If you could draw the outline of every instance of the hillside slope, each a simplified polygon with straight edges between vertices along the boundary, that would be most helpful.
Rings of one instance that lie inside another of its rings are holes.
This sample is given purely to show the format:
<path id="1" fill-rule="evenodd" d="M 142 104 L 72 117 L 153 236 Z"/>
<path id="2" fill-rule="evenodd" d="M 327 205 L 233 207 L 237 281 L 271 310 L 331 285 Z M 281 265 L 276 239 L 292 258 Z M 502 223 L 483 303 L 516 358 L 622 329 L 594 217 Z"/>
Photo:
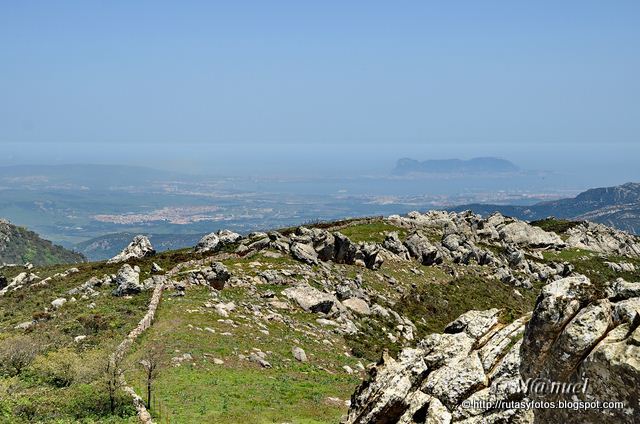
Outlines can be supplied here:
<path id="1" fill-rule="evenodd" d="M 117 263 L 82 263 L 71 269 L 66 266 L 0 269 L 6 287 L 0 290 L 0 418 L 13 423 L 41 422 L 64 423 L 78 422 L 129 423 L 137 421 L 129 389 L 146 399 L 145 362 L 157 360 L 158 370 L 153 381 L 150 414 L 158 422 L 215 423 L 336 423 L 348 412 L 349 397 L 381 355 L 394 357 L 433 334 L 451 331 L 447 324 L 466 311 L 497 308 L 490 317 L 502 326 L 521 327 L 519 319 L 533 310 L 542 286 L 564 278 L 585 275 L 599 288 L 620 277 L 633 282 L 640 278 L 640 241 L 636 238 L 604 227 L 546 221 L 539 227 L 498 215 L 485 218 L 469 213 L 430 212 L 285 229 L 242 237 L 226 231 L 208 237 L 195 248 L 170 251 Z M 114 368 L 130 386 L 109 386 Z M 109 368 L 111 354 L 122 347 L 123 360 Z M 106 387 L 115 387 L 112 400 Z"/>
<path id="2" fill-rule="evenodd" d="M 85 261 L 84 255 L 66 249 L 41 238 L 35 233 L 24 228 L 12 225 L 8 221 L 0 219 L 0 264 L 22 264 L 31 263 L 35 265 L 47 265 L 67 263 L 77 263 Z"/>

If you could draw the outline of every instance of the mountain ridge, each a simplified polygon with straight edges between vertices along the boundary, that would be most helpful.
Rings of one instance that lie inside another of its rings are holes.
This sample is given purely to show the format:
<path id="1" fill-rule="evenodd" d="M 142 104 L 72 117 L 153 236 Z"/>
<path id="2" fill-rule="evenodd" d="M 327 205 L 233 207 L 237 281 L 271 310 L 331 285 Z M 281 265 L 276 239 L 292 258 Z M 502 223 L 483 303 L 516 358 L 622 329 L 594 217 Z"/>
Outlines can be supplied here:
<path id="1" fill-rule="evenodd" d="M 580 193 L 576 197 L 542 202 L 528 206 L 485 204 L 470 204 L 457 206 L 449 210 L 456 211 L 471 210 L 484 216 L 494 212 L 498 212 L 521 219 L 530 220 L 539 220 L 552 216 L 558 218 L 574 220 L 586 220 L 607 225 L 625 231 L 635 234 L 640 234 L 640 183 L 629 182 L 618 186 L 604 187 L 590 189 Z"/>

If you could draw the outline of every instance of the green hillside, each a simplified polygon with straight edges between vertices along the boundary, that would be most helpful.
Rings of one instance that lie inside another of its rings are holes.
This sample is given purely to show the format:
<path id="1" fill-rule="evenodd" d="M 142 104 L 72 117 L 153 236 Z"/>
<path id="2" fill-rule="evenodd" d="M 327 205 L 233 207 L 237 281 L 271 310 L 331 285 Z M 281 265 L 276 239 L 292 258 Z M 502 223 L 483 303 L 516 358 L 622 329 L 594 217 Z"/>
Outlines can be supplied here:
<path id="1" fill-rule="evenodd" d="M 13 225 L 6 221 L 0 219 L 0 264 L 23 264 L 30 263 L 38 266 L 69 263 L 77 263 L 85 261 L 84 255 L 66 249 L 40 237 L 35 233 L 24 228 Z"/>

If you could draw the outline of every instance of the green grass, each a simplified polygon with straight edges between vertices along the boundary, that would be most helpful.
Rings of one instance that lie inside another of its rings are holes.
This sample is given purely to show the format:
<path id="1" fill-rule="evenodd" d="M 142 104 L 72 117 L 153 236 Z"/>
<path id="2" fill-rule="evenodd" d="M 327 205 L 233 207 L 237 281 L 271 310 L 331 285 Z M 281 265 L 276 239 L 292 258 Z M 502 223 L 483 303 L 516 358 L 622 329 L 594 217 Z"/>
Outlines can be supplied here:
<path id="1" fill-rule="evenodd" d="M 178 367 L 168 366 L 163 369 L 157 382 L 156 398 L 172 422 L 261 423 L 281 422 L 304 423 L 324 423 L 337 422 L 347 407 L 333 405 L 327 402 L 328 397 L 347 399 L 363 376 L 358 374 L 350 375 L 341 370 L 344 364 L 354 368 L 357 359 L 344 355 L 344 340 L 328 331 L 322 336 L 334 346 L 328 346 L 308 331 L 318 332 L 315 315 L 296 310 L 285 313 L 291 321 L 286 323 L 262 321 L 270 335 L 261 334 L 253 316 L 239 304 L 248 298 L 244 288 L 229 288 L 222 291 L 222 301 L 235 301 L 239 308 L 230 315 L 236 326 L 220 321 L 221 317 L 212 310 L 201 306 L 210 299 L 209 288 L 193 287 L 184 298 L 166 298 L 161 304 L 155 324 L 140 340 L 131 356 L 131 363 L 153 340 L 162 340 L 167 358 L 189 352 L 194 358 L 193 363 L 184 363 Z M 269 353 L 266 359 L 274 366 L 270 369 L 263 369 L 258 364 L 237 358 L 239 354 L 248 355 L 254 347 Z M 294 346 L 302 347 L 309 357 L 309 363 L 300 363 L 294 360 L 290 350 Z M 139 393 L 144 393 L 144 382 L 139 370 L 133 369 L 128 379 L 136 384 Z M 224 359 L 225 365 L 214 365 L 213 358 Z M 205 326 L 214 329 L 215 334 L 205 331 Z M 252 303 L 267 302 L 257 297 Z M 221 335 L 227 331 L 232 335 Z"/>
<path id="2" fill-rule="evenodd" d="M 484 279 L 473 275 L 466 275 L 452 280 L 446 283 L 435 283 L 424 285 L 413 290 L 399 302 L 399 310 L 412 319 L 418 328 L 419 336 L 424 336 L 431 333 L 442 332 L 447 324 L 469 310 L 484 310 L 494 308 L 502 309 L 500 320 L 504 323 L 509 323 L 532 310 L 541 285 L 539 283 L 532 290 L 518 289 L 522 297 L 515 294 L 513 287 L 495 280 Z"/>
<path id="3" fill-rule="evenodd" d="M 579 225 L 580 225 L 580 221 L 571 221 L 562 219 L 552 218 L 548 218 L 544 219 L 531 222 L 531 225 L 536 226 L 546 231 L 554 232 L 560 235 L 564 234 L 570 229 Z"/>
<path id="4" fill-rule="evenodd" d="M 385 240 L 386 233 L 393 231 L 398 232 L 400 238 L 403 239 L 406 235 L 406 229 L 386 223 L 382 221 L 370 222 L 372 223 L 359 224 L 347 227 L 340 230 L 341 233 L 348 237 L 354 242 L 372 242 L 381 243 Z"/>
<path id="5" fill-rule="evenodd" d="M 588 277 L 592 282 L 601 287 L 606 283 L 621 278 L 631 282 L 640 281 L 640 259 L 615 256 L 604 256 L 587 250 L 577 249 L 566 249 L 558 252 L 552 251 L 543 253 L 545 261 L 565 262 L 569 262 L 575 267 L 575 271 Z M 628 262 L 634 264 L 636 268 L 636 272 L 615 272 L 608 267 L 605 262 Z"/>
<path id="6" fill-rule="evenodd" d="M 128 299 L 111 296 L 112 286 L 99 289 L 102 295 L 82 300 L 79 295 L 76 302 L 71 301 L 67 291 L 82 284 L 91 277 L 116 272 L 120 265 L 107 265 L 103 263 L 86 263 L 76 265 L 81 271 L 64 279 L 52 279 L 47 286 L 24 288 L 0 298 L 0 343 L 14 336 L 23 335 L 31 338 L 38 347 L 36 361 L 17 376 L 11 376 L 0 371 L 0 423 L 20 423 L 43 422 L 70 423 L 78 422 L 124 423 L 135 422 L 131 399 L 120 393 L 116 416 L 111 414 L 108 407 L 108 401 L 99 376 L 98 364 L 105 360 L 115 347 L 145 314 L 150 296 L 149 292 L 139 294 Z M 36 363 L 49 363 L 56 352 L 68 352 L 77 362 L 73 369 L 76 377 L 70 387 L 57 387 L 53 382 L 46 380 L 36 367 Z M 71 265 L 55 265 L 32 270 L 43 279 L 68 269 Z M 27 332 L 13 328 L 17 324 L 34 319 L 42 319 Z M 69 301 L 58 310 L 52 312 L 50 302 L 59 297 L 66 297 Z M 87 339 L 81 343 L 74 343 L 74 336 L 87 335 Z M 92 310 L 86 306 L 90 303 L 96 304 Z M 23 271 L 11 268 L 12 272 Z"/>

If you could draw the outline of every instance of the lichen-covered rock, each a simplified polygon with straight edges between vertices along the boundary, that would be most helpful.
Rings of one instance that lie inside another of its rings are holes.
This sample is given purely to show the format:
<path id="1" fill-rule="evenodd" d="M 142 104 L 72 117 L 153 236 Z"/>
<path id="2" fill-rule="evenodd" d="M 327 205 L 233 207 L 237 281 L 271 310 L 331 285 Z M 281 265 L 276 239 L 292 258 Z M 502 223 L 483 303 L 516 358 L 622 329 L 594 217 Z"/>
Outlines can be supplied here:
<path id="1" fill-rule="evenodd" d="M 567 231 L 568 237 L 566 244 L 570 247 L 589 250 L 609 255 L 622 255 L 634 257 L 640 257 L 640 238 L 619 230 L 614 229 L 603 225 L 590 222 L 584 222 L 579 225 L 575 226 Z"/>
<path id="2" fill-rule="evenodd" d="M 516 221 L 506 225 L 499 230 L 499 235 L 501 239 L 508 243 L 534 248 L 560 248 L 565 246 L 565 242 L 555 233 L 545 231 L 538 227 L 533 226 L 521 221 Z"/>
<path id="3" fill-rule="evenodd" d="M 410 260 L 410 255 L 408 250 L 406 246 L 402 242 L 399 237 L 397 232 L 391 232 L 386 235 L 384 240 L 382 244 L 382 247 L 398 256 L 400 258 L 406 260 Z"/>
<path id="4" fill-rule="evenodd" d="M 520 320 L 506 327 L 498 324 L 497 317 L 500 311 L 496 309 L 488 311 L 470 311 L 448 325 L 446 334 L 432 334 L 418 344 L 418 348 L 405 348 L 396 360 L 385 354 L 380 362 L 371 369 L 369 379 L 360 385 L 352 397 L 350 409 L 345 422 L 350 424 L 379 423 L 447 423 L 468 420 L 484 421 L 483 417 L 494 414 L 505 414 L 504 410 L 462 408 L 462 402 L 466 400 L 501 400 L 524 399 L 519 391 L 519 343 L 505 343 L 505 339 L 510 340 L 509 336 L 520 335 L 527 319 Z M 532 422 L 521 417 L 521 422 Z M 516 411 L 511 411 L 510 415 L 516 415 Z"/>
<path id="5" fill-rule="evenodd" d="M 288 288 L 281 293 L 288 298 L 295 301 L 300 307 L 309 312 L 319 312 L 328 313 L 339 302 L 334 296 L 327 293 L 324 293 L 306 284 L 302 284 L 297 286 Z"/>
<path id="6" fill-rule="evenodd" d="M 202 253 L 215 252 L 227 245 L 232 244 L 241 239 L 241 235 L 232 231 L 224 229 L 213 233 L 208 234 L 202 237 L 195 247 L 196 253 Z"/>
<path id="7" fill-rule="evenodd" d="M 422 234 L 415 232 L 409 236 L 405 242 L 405 244 L 411 256 L 415 258 L 423 264 L 428 265 L 438 264 L 443 262 L 443 257 L 440 251 Z"/>
<path id="8" fill-rule="evenodd" d="M 231 278 L 231 274 L 225 266 L 220 262 L 213 262 L 210 266 L 190 273 L 187 278 L 188 282 L 195 285 L 207 285 L 218 290 L 222 290 L 225 286 L 226 282 Z"/>
<path id="9" fill-rule="evenodd" d="M 311 265 L 314 265 L 318 263 L 318 255 L 312 245 L 295 242 L 290 246 L 292 256 L 296 259 Z"/>
<path id="10" fill-rule="evenodd" d="M 117 296 L 121 296 L 139 293 L 144 289 L 143 285 L 140 283 L 139 276 L 140 271 L 138 267 L 132 267 L 128 264 L 124 264 L 118 271 L 114 280 L 116 287 L 113 292 L 113 295 Z"/>
<path id="11" fill-rule="evenodd" d="M 548 285 L 540 296 L 524 337 L 520 370 L 523 378 L 544 378 L 551 381 L 585 384 L 585 390 L 573 394 L 573 400 L 588 402 L 618 401 L 624 403 L 624 408 L 591 408 L 575 410 L 567 409 L 542 409 L 534 411 L 536 422 L 591 422 L 636 423 L 640 417 L 640 408 L 637 386 L 640 381 L 640 349 L 638 324 L 640 324 L 640 294 L 629 286 L 635 284 L 617 280 L 604 293 L 584 277 L 580 279 L 567 278 Z M 547 401 L 567 399 L 560 394 L 532 396 Z"/>
<path id="12" fill-rule="evenodd" d="M 640 407 L 637 387 L 640 380 L 640 298 L 631 283 L 617 281 L 604 290 L 595 286 L 583 275 L 558 280 L 544 287 L 531 317 L 525 316 L 507 325 L 498 323 L 498 310 L 467 312 L 448 325 L 444 334 L 432 334 L 419 343 L 417 348 L 403 350 L 396 361 L 387 356 L 370 371 L 369 380 L 361 384 L 352 397 L 351 407 L 345 423 L 416 423 L 447 422 L 482 423 L 636 423 L 640 417 Z M 507 409 L 495 408 L 496 401 L 531 401 L 546 401 L 621 402 L 624 408 L 581 408 Z M 571 384 L 579 389 L 563 392 L 559 389 L 550 390 L 552 382 L 559 385 Z"/>
<path id="13" fill-rule="evenodd" d="M 132 241 L 123 251 L 108 261 L 107 263 L 118 263 L 127 261 L 131 259 L 138 259 L 155 255 L 156 252 L 148 238 L 148 237 L 141 235 L 137 235 Z"/>

